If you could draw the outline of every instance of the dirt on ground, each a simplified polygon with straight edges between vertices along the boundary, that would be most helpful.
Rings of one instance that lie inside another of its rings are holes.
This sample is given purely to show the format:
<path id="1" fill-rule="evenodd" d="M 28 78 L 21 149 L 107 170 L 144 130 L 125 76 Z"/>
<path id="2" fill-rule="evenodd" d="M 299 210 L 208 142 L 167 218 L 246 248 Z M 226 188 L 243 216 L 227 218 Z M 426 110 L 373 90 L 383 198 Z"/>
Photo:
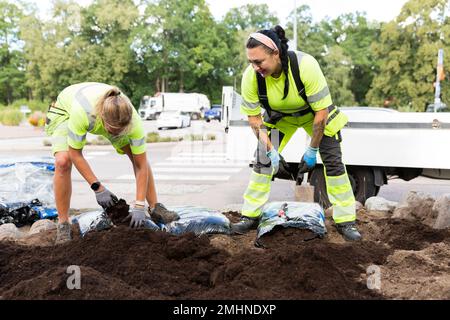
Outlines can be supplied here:
<path id="1" fill-rule="evenodd" d="M 262 248 L 255 247 L 256 230 L 244 235 L 212 235 L 198 237 L 192 234 L 178 236 L 146 230 L 133 230 L 124 225 L 105 231 L 88 233 L 85 238 L 80 238 L 74 225 L 75 238 L 71 243 L 54 246 L 55 231 L 51 230 L 14 242 L 0 242 L 0 299 L 283 299 L 450 299 L 450 230 L 434 230 L 419 223 L 370 214 L 361 209 L 358 214 L 358 226 L 365 240 L 355 243 L 345 242 L 332 225 L 331 218 L 327 217 L 328 235 L 323 239 L 311 239 L 312 232 L 292 228 L 275 230 L 261 239 Z M 80 266 L 81 290 L 69 290 L 67 284 L 73 282 L 73 272 L 68 271 L 68 266 Z M 225 212 L 231 221 L 236 221 L 240 215 L 235 212 Z"/>

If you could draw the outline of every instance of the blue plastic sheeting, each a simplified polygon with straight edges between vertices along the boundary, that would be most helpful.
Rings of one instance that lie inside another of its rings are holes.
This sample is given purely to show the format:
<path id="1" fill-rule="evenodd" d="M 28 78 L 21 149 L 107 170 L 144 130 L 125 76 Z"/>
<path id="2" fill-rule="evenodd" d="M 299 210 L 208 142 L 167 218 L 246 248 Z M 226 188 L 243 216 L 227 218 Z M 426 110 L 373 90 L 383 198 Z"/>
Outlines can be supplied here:
<path id="1" fill-rule="evenodd" d="M 193 232 L 197 235 L 210 234 L 214 234 L 218 233 L 223 234 L 231 234 L 231 225 L 229 219 L 220 212 L 202 207 L 190 206 L 180 206 L 178 207 L 170 207 L 168 209 L 176 212 L 180 217 L 180 219 L 165 226 L 168 232 L 174 234 L 181 234 L 189 232 Z"/>
<path id="2" fill-rule="evenodd" d="M 26 157 L 24 158 L 4 158 L 0 159 L 0 201 L 9 202 L 29 202 L 37 198 L 45 207 L 54 207 L 53 180 L 55 167 L 54 162 L 54 158 L 50 157 Z"/>
<path id="3" fill-rule="evenodd" d="M 269 233 L 275 226 L 291 227 L 310 230 L 318 236 L 323 237 L 327 232 L 325 224 L 325 217 L 323 209 L 319 204 L 315 203 L 291 202 L 272 202 L 265 205 L 262 210 L 263 213 L 258 227 L 257 234 L 258 239 L 265 234 Z"/>
<path id="4" fill-rule="evenodd" d="M 39 217 L 39 219 L 53 219 L 58 217 L 58 214 L 56 208 L 50 208 L 39 206 L 32 206 L 31 209 L 38 213 Z"/>

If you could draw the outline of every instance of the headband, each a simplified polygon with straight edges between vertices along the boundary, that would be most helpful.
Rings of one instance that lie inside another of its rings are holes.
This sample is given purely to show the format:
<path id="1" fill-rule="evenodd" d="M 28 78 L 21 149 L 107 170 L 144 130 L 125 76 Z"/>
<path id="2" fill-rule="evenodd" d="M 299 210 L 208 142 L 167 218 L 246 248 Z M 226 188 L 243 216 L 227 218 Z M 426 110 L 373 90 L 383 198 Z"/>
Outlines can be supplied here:
<path id="1" fill-rule="evenodd" d="M 277 46 L 273 40 L 269 37 L 261 33 L 255 32 L 257 33 L 254 33 L 250 34 L 249 38 L 252 38 L 260 42 L 269 48 L 273 50 L 279 50 Z"/>

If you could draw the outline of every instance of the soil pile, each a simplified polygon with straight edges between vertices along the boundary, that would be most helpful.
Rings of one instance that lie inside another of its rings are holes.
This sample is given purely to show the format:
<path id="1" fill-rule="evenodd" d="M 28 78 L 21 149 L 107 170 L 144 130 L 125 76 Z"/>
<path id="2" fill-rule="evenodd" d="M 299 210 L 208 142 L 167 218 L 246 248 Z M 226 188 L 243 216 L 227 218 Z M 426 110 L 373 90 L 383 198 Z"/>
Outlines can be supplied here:
<path id="1" fill-rule="evenodd" d="M 146 230 L 132 230 L 124 225 L 106 231 L 89 233 L 84 239 L 77 238 L 65 245 L 39 247 L 14 243 L 0 242 L 0 291 L 3 299 L 264 299 L 354 299 L 427 298 L 450 299 L 450 266 L 448 260 L 450 253 L 450 231 L 433 229 L 409 221 L 372 217 L 360 211 L 358 224 L 365 240 L 357 243 L 346 243 L 327 220 L 328 234 L 325 239 L 312 239 L 309 231 L 289 228 L 276 230 L 260 239 L 266 249 L 256 248 L 254 244 L 256 232 L 237 236 L 215 235 L 197 237 L 192 234 L 178 236 Z M 381 290 L 371 290 L 367 288 L 367 268 L 374 265 L 381 269 Z M 66 272 L 70 265 L 81 266 L 81 290 L 69 290 L 66 283 L 72 274 Z M 238 214 L 229 212 L 227 216 L 234 221 Z"/>
<path id="2" fill-rule="evenodd" d="M 125 225 L 129 224 L 129 219 L 127 223 L 123 221 L 128 217 L 129 211 L 129 206 L 124 199 L 120 199 L 114 206 L 106 209 L 105 212 L 115 225 Z"/>

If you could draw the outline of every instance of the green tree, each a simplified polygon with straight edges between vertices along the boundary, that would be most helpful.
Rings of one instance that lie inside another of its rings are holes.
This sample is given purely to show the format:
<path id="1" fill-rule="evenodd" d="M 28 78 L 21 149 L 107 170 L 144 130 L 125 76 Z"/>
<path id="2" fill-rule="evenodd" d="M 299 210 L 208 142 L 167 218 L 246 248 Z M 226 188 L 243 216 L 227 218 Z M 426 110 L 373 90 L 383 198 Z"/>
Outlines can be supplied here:
<path id="1" fill-rule="evenodd" d="M 351 58 L 350 88 L 355 98 L 356 102 L 360 105 L 367 105 L 365 98 L 376 72 L 376 63 L 371 48 L 372 43 L 378 41 L 380 31 L 379 24 L 374 22 L 370 23 L 365 16 L 366 15 L 358 13 L 350 13 L 341 15 L 335 19 L 328 21 L 323 21 L 322 25 L 328 35 L 328 39 L 332 39 L 334 45 L 337 45 L 342 48 L 345 55 Z"/>
<path id="2" fill-rule="evenodd" d="M 82 22 L 77 46 L 84 49 L 80 57 L 80 63 L 82 67 L 77 77 L 78 81 L 96 81 L 116 85 L 123 89 L 137 107 L 143 89 L 148 79 L 145 67 L 139 60 L 137 52 L 134 50 L 136 31 L 142 23 L 142 18 L 137 7 L 132 0 L 96 0 L 81 13 Z"/>
<path id="3" fill-rule="evenodd" d="M 68 85 L 80 82 L 91 81 L 103 82 L 121 87 L 135 104 L 139 101 L 141 92 L 140 87 L 146 84 L 141 81 L 145 78 L 146 72 L 141 69 L 143 65 L 137 62 L 137 54 L 133 49 L 134 33 L 140 22 L 138 9 L 132 0 L 121 1 L 117 0 L 96 0 L 89 6 L 83 9 L 76 2 L 59 0 L 54 3 L 52 11 L 52 19 L 48 21 L 40 21 L 34 11 L 22 20 L 21 35 L 25 43 L 25 56 L 28 62 L 27 69 L 27 79 L 34 96 L 42 100 L 54 99 L 61 90 Z"/>
<path id="4" fill-rule="evenodd" d="M 248 4 L 243 6 L 232 8 L 227 12 L 222 22 L 227 28 L 235 31 L 242 30 L 248 31 L 249 30 L 255 31 L 261 29 L 270 29 L 275 25 L 279 23 L 278 18 L 274 14 L 270 12 L 267 4 L 256 5 L 252 4 Z"/>
<path id="5" fill-rule="evenodd" d="M 215 22 L 204 0 L 189 0 L 180 2 L 176 0 L 161 0 L 148 3 L 145 12 L 145 22 L 140 33 L 140 49 L 143 53 L 149 72 L 158 75 L 155 82 L 155 91 L 195 91 L 207 94 L 214 100 L 220 98 L 222 85 L 227 75 L 227 69 L 223 62 L 227 60 L 228 50 L 227 45 L 219 37 Z"/>
<path id="6" fill-rule="evenodd" d="M 218 22 L 218 28 L 222 31 L 218 32 L 222 42 L 226 44 L 229 49 L 229 52 L 225 63 L 228 67 L 229 77 L 229 85 L 233 85 L 239 92 L 241 79 L 243 72 L 248 65 L 248 60 L 246 54 L 245 44 L 250 33 L 263 29 L 269 29 L 280 23 L 275 14 L 270 11 L 267 4 L 255 5 L 249 4 L 230 9 L 225 15 L 222 21 Z"/>
<path id="7" fill-rule="evenodd" d="M 340 95 L 339 101 L 347 103 L 356 103 L 362 105 L 366 104 L 365 97 L 376 71 L 373 56 L 370 47 L 373 41 L 377 40 L 379 33 L 379 28 L 377 23 L 369 23 L 365 15 L 357 12 L 345 14 L 341 15 L 334 19 L 326 18 L 314 24 L 310 6 L 304 5 L 297 8 L 297 22 L 298 44 L 299 50 L 304 51 L 314 56 L 324 68 L 325 75 L 329 83 L 338 83 L 345 82 L 347 87 L 338 90 L 350 90 L 354 98 L 341 100 L 344 97 L 349 97 L 348 93 Z M 350 68 L 350 72 L 345 72 L 346 79 L 333 78 L 335 75 L 339 77 L 343 75 L 341 70 L 335 71 L 331 68 L 337 66 L 334 55 L 345 57 L 344 63 L 351 61 L 351 66 L 342 65 L 342 67 Z M 293 22 L 288 23 L 288 36 L 293 38 Z M 294 12 L 292 12 L 289 20 L 292 21 Z M 338 52 L 337 47 L 343 49 Z"/>
<path id="8" fill-rule="evenodd" d="M 308 5 L 303 5 L 297 8 L 296 12 L 292 11 L 288 19 L 288 22 L 286 26 L 287 36 L 289 39 L 293 39 L 293 22 L 294 16 L 296 13 L 297 25 L 297 33 L 298 41 L 297 48 L 291 47 L 290 50 L 299 50 L 310 54 L 316 58 L 321 63 L 323 63 L 322 58 L 327 53 L 328 47 L 335 44 L 332 39 L 326 31 L 326 29 L 323 24 L 328 25 L 324 22 L 314 23 L 311 10 Z"/>
<path id="9" fill-rule="evenodd" d="M 48 101 L 56 98 L 57 95 L 64 87 L 73 83 L 82 69 L 80 62 L 80 56 L 83 51 L 78 42 L 77 35 L 78 29 L 73 27 L 74 21 L 78 20 L 80 7 L 76 3 L 72 2 L 56 1 L 54 5 L 52 19 L 49 21 L 41 21 L 38 17 L 36 11 L 32 11 L 22 19 L 20 30 L 21 38 L 24 42 L 24 52 L 27 63 L 27 83 L 32 92 L 31 97 L 32 98 Z"/>
<path id="10" fill-rule="evenodd" d="M 330 48 L 328 53 L 324 56 L 324 62 L 322 66 L 332 97 L 334 104 L 341 106 L 351 106 L 355 104 L 354 96 L 351 90 L 351 81 L 352 61 L 350 57 L 345 55 L 344 51 L 341 47 L 336 45 Z"/>
<path id="11" fill-rule="evenodd" d="M 22 14 L 21 9 L 17 6 L 6 1 L 1 0 L 0 3 L 0 102 L 7 104 L 11 104 L 13 100 L 21 97 L 26 94 L 26 88 L 24 84 L 25 75 L 23 54 L 20 50 L 20 45 L 18 37 L 19 29 L 19 24 Z"/>
<path id="12" fill-rule="evenodd" d="M 434 100 L 434 89 L 433 85 L 436 75 L 437 52 L 439 48 L 444 48 L 444 58 L 447 59 L 449 53 L 450 27 L 449 18 L 445 16 L 447 5 L 447 0 L 411 0 L 405 4 L 396 20 L 385 24 L 382 28 L 379 42 L 374 43 L 372 47 L 375 56 L 378 62 L 379 71 L 373 81 L 371 90 L 367 93 L 367 98 L 373 105 L 382 105 L 386 98 L 393 97 L 397 108 L 404 108 L 415 111 L 424 111 L 425 104 Z M 442 95 L 444 101 L 448 100 L 450 88 L 446 80 L 442 85 Z"/>

